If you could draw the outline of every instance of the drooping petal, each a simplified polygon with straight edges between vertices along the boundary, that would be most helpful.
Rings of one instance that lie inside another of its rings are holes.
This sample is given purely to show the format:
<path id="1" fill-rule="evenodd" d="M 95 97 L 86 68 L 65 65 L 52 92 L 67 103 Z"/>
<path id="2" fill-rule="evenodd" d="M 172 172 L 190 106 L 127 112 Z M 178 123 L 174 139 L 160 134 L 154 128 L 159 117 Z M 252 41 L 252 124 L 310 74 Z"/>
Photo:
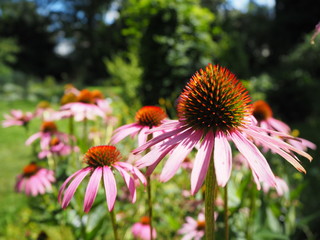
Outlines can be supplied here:
<path id="1" fill-rule="evenodd" d="M 298 171 L 306 173 L 305 169 L 303 167 L 299 162 L 299 159 L 294 155 L 289 152 L 284 150 L 280 148 L 279 147 L 279 146 L 267 141 L 263 138 L 258 138 L 261 143 L 262 143 L 274 152 L 278 154 L 288 161 L 291 164 L 295 167 Z"/>
<path id="2" fill-rule="evenodd" d="M 113 210 L 116 198 L 117 192 L 116 182 L 113 174 L 111 170 L 108 166 L 104 166 L 103 169 L 103 175 L 104 185 L 106 197 L 108 208 L 109 212 Z"/>
<path id="3" fill-rule="evenodd" d="M 285 133 L 287 133 L 287 134 L 291 131 L 289 126 L 283 122 L 274 118 L 270 118 L 269 120 L 268 118 L 268 121 L 272 127 L 278 131 Z"/>
<path id="4" fill-rule="evenodd" d="M 232 154 L 230 145 L 227 139 L 227 137 L 223 132 L 219 131 L 220 132 L 217 132 L 215 137 L 214 154 L 214 163 L 216 176 L 218 185 L 222 187 L 224 187 L 228 181 L 230 177 L 232 168 Z"/>
<path id="5" fill-rule="evenodd" d="M 29 145 L 37 139 L 41 137 L 42 133 L 41 132 L 37 132 L 39 133 L 36 133 L 31 136 L 26 140 L 25 144 L 28 145 Z"/>
<path id="6" fill-rule="evenodd" d="M 253 172 L 256 174 L 259 179 L 259 181 L 266 182 L 272 186 L 276 186 L 276 184 L 275 177 L 270 168 L 270 167 L 265 158 L 254 144 L 248 140 L 240 133 L 236 131 L 230 134 L 232 140 L 235 144 L 238 149 L 244 156 L 247 159 L 250 166 Z"/>
<path id="7" fill-rule="evenodd" d="M 148 134 L 146 134 L 146 131 L 150 128 L 146 127 L 143 127 L 139 133 L 138 136 L 138 146 L 141 146 L 146 143 Z"/>
<path id="8" fill-rule="evenodd" d="M 126 184 L 129 190 L 131 198 L 132 198 L 132 202 L 133 204 L 136 200 L 136 190 L 135 186 L 134 181 L 130 175 L 121 167 L 116 165 L 113 165 L 119 172 L 122 176 L 125 181 Z"/>
<path id="9" fill-rule="evenodd" d="M 164 140 L 173 136 L 174 136 L 174 140 L 177 136 L 175 135 L 180 134 L 184 134 L 182 133 L 191 129 L 186 127 L 182 127 L 168 132 L 166 132 L 157 137 L 156 137 L 149 141 L 145 144 L 139 147 L 131 152 L 135 154 L 141 152 L 145 150 L 151 146 L 152 146 Z"/>
<path id="10" fill-rule="evenodd" d="M 194 162 L 193 167 L 191 174 L 191 194 L 193 195 L 198 192 L 198 191 L 201 187 L 205 178 L 210 161 L 213 148 L 214 144 L 214 135 L 212 131 L 209 131 L 204 138 L 198 151 Z"/>
<path id="11" fill-rule="evenodd" d="M 140 169 L 144 167 L 153 165 L 154 163 L 158 162 L 164 158 L 173 148 L 176 145 L 166 146 L 168 145 L 164 145 L 162 146 L 158 146 L 154 148 L 135 163 L 135 167 L 136 166 Z"/>
<path id="12" fill-rule="evenodd" d="M 189 137 L 188 138 L 184 138 L 175 148 L 166 163 L 161 173 L 160 177 L 160 181 L 165 182 L 172 178 L 179 168 L 181 164 L 185 159 L 186 157 L 200 140 L 202 136 L 202 131 L 193 131 L 191 130 L 187 132 L 189 133 Z"/>
<path id="13" fill-rule="evenodd" d="M 79 173 L 75 176 L 73 180 L 67 188 L 64 193 L 64 196 L 62 200 L 62 208 L 66 208 L 70 202 L 77 188 L 82 181 L 87 175 L 91 170 L 91 167 L 89 167 L 85 169 L 82 169 L 86 171 L 79 171 Z"/>
<path id="14" fill-rule="evenodd" d="M 86 213 L 90 210 L 96 197 L 99 187 L 102 175 L 102 167 L 97 167 L 93 172 L 88 183 L 85 194 L 84 202 L 84 206 L 83 208 Z"/>
<path id="15" fill-rule="evenodd" d="M 126 162 L 118 162 L 117 164 L 122 167 L 131 172 L 131 174 L 137 178 L 145 185 L 147 184 L 146 179 L 144 175 L 138 170 L 139 169 L 130 164 Z"/>
<path id="16" fill-rule="evenodd" d="M 67 178 L 60 188 L 59 191 L 58 196 L 58 200 L 61 204 L 62 200 L 62 195 L 67 185 L 71 180 L 72 179 L 79 174 L 83 172 L 87 172 L 87 173 L 92 170 L 90 169 L 92 168 L 89 167 L 79 170 Z"/>
<path id="17" fill-rule="evenodd" d="M 129 124 L 121 127 L 121 130 L 116 130 L 110 141 L 111 144 L 115 144 L 119 142 L 126 137 L 132 134 L 134 134 L 140 131 L 141 127 L 135 123 L 133 124 Z"/>
<path id="18" fill-rule="evenodd" d="M 266 135 L 261 134 L 258 132 L 254 131 L 246 130 L 246 133 L 251 136 L 252 136 L 261 140 L 263 139 L 267 144 L 270 143 L 271 143 L 277 146 L 278 147 L 283 149 L 288 152 L 291 151 L 295 152 L 302 156 L 306 158 L 310 161 L 312 161 L 312 157 L 307 153 L 299 149 L 298 149 L 291 145 L 285 142 L 280 139 Z M 295 139 L 293 137 L 289 139 Z M 291 136 L 286 135 L 289 137 Z"/>

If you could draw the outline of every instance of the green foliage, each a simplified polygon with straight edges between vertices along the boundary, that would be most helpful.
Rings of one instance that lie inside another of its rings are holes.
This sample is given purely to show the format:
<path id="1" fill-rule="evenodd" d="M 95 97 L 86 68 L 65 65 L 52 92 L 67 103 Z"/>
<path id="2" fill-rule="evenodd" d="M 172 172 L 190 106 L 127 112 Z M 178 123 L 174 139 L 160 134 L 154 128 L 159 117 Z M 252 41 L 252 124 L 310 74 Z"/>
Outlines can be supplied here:
<path id="1" fill-rule="evenodd" d="M 105 64 L 108 71 L 110 75 L 110 79 L 109 84 L 116 86 L 121 87 L 121 94 L 123 99 L 127 105 L 131 105 L 134 109 L 138 109 L 141 105 L 140 98 L 139 99 L 138 89 L 141 85 L 142 71 L 141 67 L 139 65 L 137 54 L 133 51 L 127 53 L 115 55 L 111 60 L 105 59 Z"/>
<path id="2" fill-rule="evenodd" d="M 194 71 L 215 60 L 219 50 L 217 42 L 213 40 L 218 27 L 214 25 L 215 21 L 215 15 L 207 9 L 201 7 L 199 1 L 194 0 L 186 1 L 169 1 L 151 0 L 139 1 L 131 0 L 124 8 L 121 14 L 125 20 L 126 26 L 123 31 L 123 34 L 130 38 L 130 44 L 138 47 L 140 54 L 140 63 L 144 71 L 143 76 L 143 83 L 141 86 L 141 96 L 144 104 L 156 104 L 160 98 L 172 98 L 173 93 L 176 93 L 172 100 L 177 97 L 183 85 L 191 76 Z"/>
<path id="3" fill-rule="evenodd" d="M 12 69 L 9 65 L 15 63 L 17 59 L 15 54 L 19 52 L 19 48 L 14 39 L 10 38 L 0 38 L 0 83 L 3 84 L 4 79 L 5 79 L 12 74 Z"/>

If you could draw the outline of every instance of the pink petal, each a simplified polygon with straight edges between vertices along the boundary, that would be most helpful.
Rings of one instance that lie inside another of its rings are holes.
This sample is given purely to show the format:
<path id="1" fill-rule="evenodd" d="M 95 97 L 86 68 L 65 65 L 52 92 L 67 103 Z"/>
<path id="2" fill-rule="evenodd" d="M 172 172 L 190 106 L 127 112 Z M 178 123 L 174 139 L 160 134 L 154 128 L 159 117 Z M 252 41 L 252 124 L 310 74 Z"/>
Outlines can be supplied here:
<path id="1" fill-rule="evenodd" d="M 161 131 L 167 131 L 171 129 L 176 129 L 184 127 L 184 125 L 180 122 L 177 120 L 165 120 L 160 126 L 156 127 L 154 127 L 148 130 L 147 133 L 148 134 Z"/>
<path id="2" fill-rule="evenodd" d="M 134 134 L 138 132 L 141 128 L 141 127 L 136 124 L 130 124 L 130 128 L 129 125 L 125 125 L 126 127 L 121 130 L 115 131 L 113 136 L 112 137 L 110 141 L 111 144 L 116 144 L 126 137 L 132 134 Z"/>
<path id="3" fill-rule="evenodd" d="M 81 170 L 86 170 L 84 171 L 79 171 L 79 173 L 75 176 L 73 180 L 65 191 L 64 194 L 64 196 L 62 202 L 62 208 L 66 208 L 70 202 L 77 188 L 82 181 L 87 175 L 91 170 L 93 168 L 89 167 Z"/>
<path id="4" fill-rule="evenodd" d="M 92 206 L 97 194 L 99 187 L 102 175 L 102 167 L 97 167 L 93 172 L 88 183 L 86 190 L 84 201 L 84 212 L 88 213 Z"/>
<path id="5" fill-rule="evenodd" d="M 272 127 L 278 131 L 283 132 L 289 134 L 291 130 L 289 126 L 283 122 L 274 118 L 270 118 L 269 120 L 268 118 L 268 121 Z"/>
<path id="6" fill-rule="evenodd" d="M 92 170 L 90 169 L 92 168 L 89 167 L 79 170 L 67 178 L 60 188 L 58 195 L 58 200 L 61 204 L 62 198 L 62 194 L 65 189 L 67 185 L 71 180 L 73 178 L 82 172 L 88 172 Z"/>
<path id="7" fill-rule="evenodd" d="M 185 138 L 177 146 L 173 151 L 166 163 L 161 173 L 160 177 L 160 181 L 165 182 L 172 178 L 179 168 L 181 164 L 185 159 L 186 157 L 194 147 L 200 140 L 202 136 L 202 131 L 196 131 L 190 130 L 185 133 L 189 135 L 189 136 Z"/>
<path id="8" fill-rule="evenodd" d="M 105 191 L 108 208 L 109 211 L 112 211 L 114 207 L 115 202 L 117 193 L 116 182 L 113 174 L 111 170 L 108 166 L 104 166 L 103 169 L 103 176 Z"/>
<path id="9" fill-rule="evenodd" d="M 146 127 L 143 127 L 139 133 L 138 136 L 138 146 L 140 146 L 146 143 L 148 135 L 147 133 L 146 135 L 146 131 L 150 128 Z"/>
<path id="10" fill-rule="evenodd" d="M 218 185 L 222 187 L 224 187 L 228 181 L 230 177 L 232 168 L 232 157 L 231 148 L 228 142 L 227 137 L 223 132 L 219 131 L 216 134 L 215 138 L 214 153 L 214 163 L 216 176 Z"/>
<path id="11" fill-rule="evenodd" d="M 214 135 L 212 131 L 209 131 L 204 138 L 198 151 L 196 156 L 191 174 L 191 194 L 193 195 L 198 192 L 198 191 L 201 187 L 205 178 L 210 161 L 214 143 Z"/>
<path id="12" fill-rule="evenodd" d="M 250 166 L 252 170 L 258 177 L 260 181 L 267 182 L 268 184 L 272 186 L 276 186 L 275 176 L 274 175 L 271 170 L 270 167 L 265 158 L 254 144 L 248 140 L 240 133 L 236 131 L 230 134 L 230 135 L 233 141 L 238 149 L 244 156 L 247 159 Z"/>
<path id="13" fill-rule="evenodd" d="M 131 198 L 132 198 L 132 202 L 133 204 L 136 200 L 136 190 L 135 186 L 134 181 L 128 173 L 123 169 L 119 166 L 115 165 L 114 166 L 119 172 L 122 176 L 125 181 L 126 184 L 129 190 Z"/>
<path id="14" fill-rule="evenodd" d="M 146 179 L 144 175 L 138 170 L 139 169 L 126 162 L 117 162 L 118 165 L 129 171 L 135 176 L 145 185 L 146 185 Z"/>
<path id="15" fill-rule="evenodd" d="M 279 148 L 281 148 L 288 152 L 290 150 L 297 153 L 302 156 L 306 158 L 310 161 L 312 160 L 312 157 L 310 155 L 303 151 L 294 147 L 287 143 L 277 138 L 266 135 L 260 134 L 260 133 L 255 131 L 245 130 L 247 134 L 260 139 L 264 139 L 265 142 L 274 144 L 275 145 Z M 292 136 L 287 135 L 289 138 L 293 140 L 297 138 L 290 138 Z"/>
<path id="16" fill-rule="evenodd" d="M 26 140 L 25 144 L 28 145 L 29 145 L 37 139 L 41 137 L 42 133 L 41 132 L 37 132 L 39 133 L 36 133 L 31 136 Z"/>
<path id="17" fill-rule="evenodd" d="M 170 146 L 164 145 L 166 146 L 158 146 L 154 148 L 135 163 L 136 166 L 140 169 L 144 167 L 152 165 L 157 162 L 158 162 L 164 158 L 176 145 L 168 145 Z"/>
<path id="18" fill-rule="evenodd" d="M 278 154 L 284 158 L 298 170 L 298 171 L 306 173 L 305 169 L 303 167 L 299 162 L 299 159 L 294 155 L 289 152 L 283 150 L 278 147 L 278 145 L 276 145 L 270 142 L 265 140 L 266 139 L 259 136 L 256 136 L 256 138 L 258 138 L 260 142 L 267 146 L 273 151 Z"/>
<path id="19" fill-rule="evenodd" d="M 145 144 L 139 147 L 131 152 L 135 154 L 141 152 L 145 150 L 151 146 L 152 146 L 164 140 L 173 136 L 176 137 L 178 137 L 174 135 L 181 134 L 188 130 L 190 130 L 190 128 L 188 129 L 185 127 L 181 127 L 183 128 L 180 128 L 173 130 L 169 132 L 164 133 L 157 137 L 156 137 L 149 141 Z"/>

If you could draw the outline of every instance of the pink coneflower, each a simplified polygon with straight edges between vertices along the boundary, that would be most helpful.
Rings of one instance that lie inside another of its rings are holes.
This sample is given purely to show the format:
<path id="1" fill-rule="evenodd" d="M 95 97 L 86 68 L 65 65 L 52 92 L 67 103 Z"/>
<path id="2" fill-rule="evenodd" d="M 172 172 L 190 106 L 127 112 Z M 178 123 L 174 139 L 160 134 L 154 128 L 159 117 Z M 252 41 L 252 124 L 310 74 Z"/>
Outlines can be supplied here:
<path id="1" fill-rule="evenodd" d="M 136 199 L 136 194 L 135 179 L 139 179 L 144 184 L 146 184 L 146 180 L 142 173 L 135 167 L 125 162 L 120 162 L 121 157 L 119 151 L 113 146 L 106 146 L 99 146 L 91 147 L 84 156 L 84 162 L 90 166 L 88 166 L 76 172 L 67 179 L 60 188 L 58 198 L 63 208 L 66 208 L 70 202 L 77 188 L 84 178 L 90 173 L 91 175 L 86 190 L 84 202 L 84 212 L 89 212 L 96 197 L 101 179 L 103 179 L 107 203 L 109 211 L 112 211 L 114 206 L 117 193 L 116 182 L 113 174 L 113 170 L 117 170 L 123 178 L 129 190 L 133 203 Z"/>
<path id="2" fill-rule="evenodd" d="M 30 164 L 25 167 L 24 166 L 23 173 L 17 176 L 17 180 L 15 188 L 17 192 L 23 192 L 23 191 L 28 195 L 36 196 L 37 195 L 43 194 L 48 191 L 51 191 L 52 187 L 51 183 L 55 182 L 54 172 L 50 170 L 41 167 L 34 163 L 30 163 Z"/>
<path id="3" fill-rule="evenodd" d="M 72 151 L 72 150 L 76 152 L 79 151 L 79 148 L 70 146 L 69 144 L 61 139 L 57 138 L 59 137 L 53 136 L 55 137 L 52 137 L 48 145 L 46 146 L 41 146 L 42 149 L 40 153 L 39 151 L 38 157 L 41 159 L 50 156 L 48 155 L 64 156 L 69 155 Z"/>
<path id="4" fill-rule="evenodd" d="M 60 108 L 61 112 L 57 114 L 58 118 L 61 118 L 74 117 L 75 121 L 83 121 L 84 119 L 95 120 L 96 116 L 100 116 L 100 117 L 104 118 L 105 114 L 104 113 L 95 103 L 96 103 L 96 99 L 94 95 L 89 90 L 85 89 L 84 88 L 76 97 L 76 102 L 71 102 L 67 103 Z"/>
<path id="5" fill-rule="evenodd" d="M 273 130 L 272 134 L 278 138 L 267 135 L 272 131 L 252 125 L 250 116 L 252 109 L 247 91 L 234 75 L 225 68 L 209 64 L 206 69 L 196 73 L 191 79 L 179 97 L 177 108 L 179 119 L 150 130 L 149 132 L 165 130 L 166 132 L 144 144 L 132 152 L 137 153 L 141 152 L 154 145 L 150 152 L 135 163 L 139 168 L 157 165 L 170 151 L 170 156 L 166 162 L 159 179 L 164 182 L 174 176 L 182 162 L 195 146 L 200 144 L 194 163 L 194 167 L 191 174 L 191 190 L 194 195 L 201 186 L 205 178 L 212 155 L 214 160 L 215 174 L 219 186 L 225 186 L 230 177 L 232 166 L 232 154 L 229 141 L 233 142 L 237 148 L 245 157 L 252 171 L 255 182 L 260 190 L 260 182 L 266 182 L 272 186 L 276 186 L 275 176 L 265 158 L 251 140 L 256 138 L 262 144 L 283 157 L 301 172 L 306 172 L 293 152 L 297 153 L 311 160 L 311 156 L 281 140 L 293 137 Z"/>
<path id="6" fill-rule="evenodd" d="M 312 45 L 313 44 L 316 42 L 314 41 L 316 37 L 320 34 L 320 21 L 315 27 L 315 29 L 310 41 Z"/>
<path id="7" fill-rule="evenodd" d="M 163 109 L 159 107 L 155 106 L 144 106 L 137 112 L 135 117 L 136 121 L 135 123 L 128 124 L 120 127 L 114 131 L 114 135 L 111 139 L 111 144 L 115 144 L 117 143 L 129 135 L 134 136 L 138 133 L 138 145 L 140 146 L 146 142 L 148 134 L 147 136 L 146 132 L 152 128 L 159 126 L 164 123 L 167 116 Z"/>
<path id="8" fill-rule="evenodd" d="M 198 240 L 202 239 L 205 233 L 205 217 L 203 213 L 200 213 L 198 216 L 197 220 L 196 220 L 191 217 L 190 216 L 186 217 L 186 224 L 185 222 L 180 230 L 178 230 L 178 234 L 184 235 L 182 239 L 180 240 Z"/>
<path id="9" fill-rule="evenodd" d="M 38 132 L 29 137 L 26 141 L 26 145 L 29 145 L 37 139 L 41 138 L 40 139 L 40 144 L 42 149 L 46 149 L 49 145 L 50 147 L 50 142 L 52 137 L 55 136 L 59 139 L 64 142 L 68 142 L 69 140 L 69 135 L 58 131 L 57 126 L 54 122 L 50 121 L 46 121 L 44 122 L 43 122 L 40 128 L 40 132 Z"/>
<path id="10" fill-rule="evenodd" d="M 135 223 L 132 227 L 131 231 L 135 239 L 145 240 L 149 240 L 151 239 L 150 236 L 150 218 L 146 216 L 145 216 L 140 219 L 140 222 Z M 153 238 L 156 239 L 157 235 L 155 228 L 153 228 L 152 233 Z"/>
<path id="11" fill-rule="evenodd" d="M 33 115 L 31 112 L 28 112 L 24 113 L 20 110 L 11 110 L 10 113 L 10 115 L 6 114 L 4 116 L 5 120 L 2 123 L 3 128 L 4 127 L 17 126 L 27 126 L 27 125 L 31 119 L 32 120 L 34 116 Z"/>
<path id="12" fill-rule="evenodd" d="M 273 117 L 273 113 L 271 108 L 268 103 L 262 100 L 260 100 L 253 103 L 253 109 L 252 114 L 255 118 L 257 120 L 256 123 L 259 127 L 269 130 L 275 130 L 286 134 L 291 135 L 291 130 L 289 126 L 285 123 L 281 121 L 274 118 Z M 316 149 L 316 145 L 309 141 L 305 139 L 295 137 L 297 138 L 291 139 L 287 139 L 288 142 L 293 146 L 301 150 L 305 150 L 308 148 L 312 149 Z"/>
<path id="13" fill-rule="evenodd" d="M 277 187 L 276 190 L 278 196 L 282 196 L 287 192 L 289 192 L 289 188 L 287 183 L 281 178 L 276 176 L 275 178 L 276 178 Z M 263 187 L 263 191 L 266 193 L 268 193 L 272 187 L 273 186 L 268 185 L 266 182 L 262 187 Z"/>

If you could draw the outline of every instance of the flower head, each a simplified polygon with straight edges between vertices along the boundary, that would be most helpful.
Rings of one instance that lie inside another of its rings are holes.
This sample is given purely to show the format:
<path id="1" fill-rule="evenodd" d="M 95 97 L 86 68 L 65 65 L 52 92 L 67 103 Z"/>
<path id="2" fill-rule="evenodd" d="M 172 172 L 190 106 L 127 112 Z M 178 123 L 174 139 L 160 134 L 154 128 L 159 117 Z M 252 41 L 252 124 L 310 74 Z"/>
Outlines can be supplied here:
<path id="1" fill-rule="evenodd" d="M 232 162 L 232 153 L 229 141 L 233 142 L 237 148 L 245 157 L 252 171 L 255 182 L 260 190 L 260 182 L 268 182 L 271 186 L 276 186 L 275 177 L 266 159 L 252 141 L 252 139 L 259 140 L 259 143 L 271 149 L 276 153 L 283 157 L 300 171 L 305 172 L 293 152 L 297 153 L 311 160 L 311 156 L 287 143 L 282 140 L 293 137 L 283 133 L 272 131 L 273 136 L 269 135 L 270 131 L 253 125 L 250 116 L 252 109 L 247 91 L 236 77 L 225 68 L 209 64 L 205 69 L 198 72 L 192 77 L 179 97 L 178 106 L 179 121 L 171 121 L 148 131 L 148 133 L 166 130 L 163 134 L 159 135 L 133 151 L 133 153 L 139 153 L 153 146 L 149 153 L 135 163 L 139 168 L 150 166 L 153 170 L 165 156 L 170 153 L 160 176 L 160 181 L 166 182 L 173 177 L 188 154 L 197 146 L 198 151 L 195 158 L 191 176 L 191 190 L 194 195 L 201 186 L 204 180 L 212 157 L 214 162 L 215 171 L 218 185 L 225 186 L 231 176 Z"/>
<path id="2" fill-rule="evenodd" d="M 28 195 L 36 196 L 37 195 L 43 194 L 47 191 L 50 191 L 52 187 L 51 183 L 55 182 L 54 172 L 50 170 L 43 168 L 42 168 L 35 163 L 31 163 L 23 168 L 23 173 L 17 176 L 17 180 L 15 188 L 17 192 L 21 192 L 23 191 Z"/>
<path id="3" fill-rule="evenodd" d="M 180 122 L 187 126 L 200 130 L 216 132 L 220 131 L 225 132 L 231 131 L 236 128 L 240 127 L 246 123 L 246 118 L 249 116 L 251 107 L 250 100 L 248 93 L 244 87 L 230 71 L 217 65 L 208 65 L 205 71 L 202 69 L 193 76 L 187 84 L 184 90 L 179 97 L 177 109 Z"/>
<path id="4" fill-rule="evenodd" d="M 196 220 L 191 217 L 186 217 L 186 223 L 184 223 L 181 229 L 179 229 L 178 233 L 185 236 L 181 239 L 184 240 L 189 240 L 193 239 L 194 240 L 198 240 L 202 239 L 205 233 L 205 218 L 203 213 L 200 213 L 198 216 L 197 220 Z"/>
<path id="5" fill-rule="evenodd" d="M 136 196 L 135 179 L 139 179 L 144 184 L 146 184 L 146 180 L 142 173 L 135 167 L 125 162 L 120 162 L 121 157 L 119 151 L 113 146 L 103 145 L 105 146 L 97 146 L 90 148 L 84 156 L 84 161 L 88 166 L 78 171 L 69 177 L 63 184 L 60 189 L 58 198 L 63 208 L 66 208 L 69 204 L 77 188 L 84 178 L 89 174 L 91 174 L 86 190 L 84 202 L 84 212 L 89 212 L 96 197 L 101 179 L 103 179 L 107 203 L 109 211 L 113 209 L 117 193 L 116 182 L 113 174 L 113 170 L 117 170 L 125 181 L 126 184 L 130 192 L 132 198 L 132 202 L 135 202 Z"/>
<path id="6" fill-rule="evenodd" d="M 154 127 L 157 127 L 164 123 L 167 116 L 163 109 L 157 106 L 145 106 L 138 110 L 135 116 L 136 122 L 131 124 L 124 125 L 115 130 L 111 141 L 112 145 L 117 143 L 129 135 L 134 136 L 138 133 L 138 144 L 139 146 L 145 143 L 147 139 L 146 131 Z"/>
<path id="7" fill-rule="evenodd" d="M 140 220 L 140 222 L 135 223 L 132 227 L 131 231 L 134 237 L 138 239 L 145 240 L 150 240 L 150 221 L 149 217 L 145 216 L 143 216 Z M 157 234 L 155 228 L 153 228 L 152 231 L 152 236 L 155 240 L 157 236 Z"/>
<path id="8" fill-rule="evenodd" d="M 26 126 L 29 122 L 29 121 L 33 119 L 34 115 L 30 112 L 23 113 L 21 110 L 11 110 L 10 113 L 10 115 L 6 114 L 4 115 L 5 119 L 2 123 L 3 128 L 4 127 L 17 126 Z"/>

